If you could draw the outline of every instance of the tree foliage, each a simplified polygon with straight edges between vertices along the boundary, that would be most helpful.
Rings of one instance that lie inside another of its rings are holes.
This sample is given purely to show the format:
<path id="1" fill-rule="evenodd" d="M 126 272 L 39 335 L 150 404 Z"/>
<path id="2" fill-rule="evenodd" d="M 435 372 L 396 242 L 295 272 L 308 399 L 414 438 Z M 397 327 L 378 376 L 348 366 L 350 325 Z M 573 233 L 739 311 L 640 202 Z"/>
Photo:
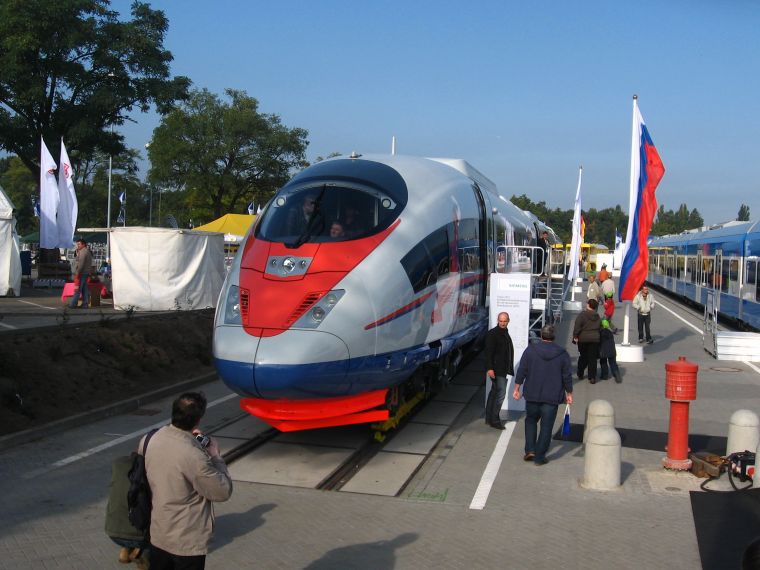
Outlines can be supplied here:
<path id="1" fill-rule="evenodd" d="M 120 21 L 107 0 L 4 0 L 0 5 L 0 148 L 16 155 L 34 175 L 38 175 L 40 136 L 44 136 L 55 157 L 58 149 L 51 146 L 63 136 L 76 169 L 78 162 L 94 156 L 97 151 L 116 156 L 125 151 L 122 135 L 111 132 L 110 125 L 123 125 L 132 109 L 146 111 L 154 104 L 161 113 L 167 112 L 175 102 L 186 97 L 190 82 L 186 77 L 170 77 L 169 66 L 173 55 L 162 46 L 169 22 L 162 11 L 152 10 L 147 3 L 135 1 L 131 8 L 132 20 Z"/>
<path id="2" fill-rule="evenodd" d="M 739 209 L 736 220 L 739 221 L 750 221 L 750 209 L 747 205 L 742 203 Z"/>
<path id="3" fill-rule="evenodd" d="M 155 130 L 149 148 L 151 167 L 149 178 L 151 182 L 162 187 L 185 188 L 188 192 L 189 206 L 195 215 L 194 221 L 208 221 L 226 212 L 243 211 L 248 202 L 263 203 L 290 178 L 292 170 L 306 167 L 305 156 L 307 130 L 283 126 L 278 115 L 259 113 L 257 100 L 243 91 L 226 89 L 227 101 L 204 89 L 192 92 L 188 101 L 166 115 Z"/>
<path id="4" fill-rule="evenodd" d="M 652 234 L 658 236 L 672 234 L 677 234 L 687 230 L 699 228 L 704 226 L 704 220 L 696 208 L 690 211 L 685 203 L 679 206 L 678 211 L 666 210 L 664 205 L 661 204 L 657 212 L 655 221 L 652 227 Z"/>
<path id="5" fill-rule="evenodd" d="M 38 230 L 38 225 L 34 218 L 32 198 L 38 185 L 38 181 L 24 164 L 16 156 L 0 158 L 0 184 L 3 188 L 15 207 L 14 214 L 17 221 L 17 231 L 19 235 L 24 235 Z"/>
<path id="6" fill-rule="evenodd" d="M 607 208 L 600 210 L 592 208 L 583 212 L 586 227 L 585 242 L 590 243 L 596 243 L 614 247 L 616 230 L 626 239 L 628 216 L 618 204 L 613 208 Z M 512 196 L 511 201 L 521 209 L 530 211 L 552 228 L 564 243 L 569 243 L 571 239 L 573 210 L 549 209 L 543 201 L 534 203 L 524 194 L 519 196 Z M 667 211 L 662 204 L 657 213 L 652 230 L 652 235 L 662 235 L 681 232 L 685 230 L 702 227 L 704 222 L 697 209 L 689 211 L 686 204 L 682 204 L 676 212 Z"/>
<path id="7" fill-rule="evenodd" d="M 91 158 L 82 162 L 78 170 L 74 170 L 74 181 L 79 209 L 77 227 L 106 227 L 107 221 L 108 157 L 99 153 Z M 112 168 L 112 189 L 111 226 L 115 226 L 120 204 L 116 198 L 122 191 L 127 191 L 127 221 L 129 225 L 149 225 L 149 190 L 138 178 L 137 160 L 138 154 L 136 150 L 130 149 L 114 157 Z M 39 220 L 34 217 L 32 198 L 37 196 L 38 177 L 34 176 L 17 155 L 0 159 L 0 183 L 14 204 L 19 236 L 39 230 Z"/>

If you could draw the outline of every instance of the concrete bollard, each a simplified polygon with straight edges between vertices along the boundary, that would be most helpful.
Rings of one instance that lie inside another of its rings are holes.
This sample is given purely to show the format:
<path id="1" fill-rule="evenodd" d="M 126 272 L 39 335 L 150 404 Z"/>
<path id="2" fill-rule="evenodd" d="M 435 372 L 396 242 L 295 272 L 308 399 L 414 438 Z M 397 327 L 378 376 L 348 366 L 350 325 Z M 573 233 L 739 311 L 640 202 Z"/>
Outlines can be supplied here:
<path id="1" fill-rule="evenodd" d="M 603 426 L 615 427 L 614 409 L 607 400 L 598 399 L 589 403 L 586 412 L 586 419 L 583 438 L 583 443 L 586 445 L 589 433 L 596 427 Z"/>
<path id="2" fill-rule="evenodd" d="M 728 433 L 727 442 L 726 455 L 736 452 L 749 451 L 755 450 L 760 442 L 760 421 L 755 413 L 749 410 L 743 409 L 733 413 L 730 419 Z"/>
<path id="3" fill-rule="evenodd" d="M 595 490 L 614 490 L 621 486 L 621 437 L 613 427 L 603 425 L 594 428 L 589 434 L 585 449 L 584 470 L 584 477 L 581 485 L 585 488 Z"/>

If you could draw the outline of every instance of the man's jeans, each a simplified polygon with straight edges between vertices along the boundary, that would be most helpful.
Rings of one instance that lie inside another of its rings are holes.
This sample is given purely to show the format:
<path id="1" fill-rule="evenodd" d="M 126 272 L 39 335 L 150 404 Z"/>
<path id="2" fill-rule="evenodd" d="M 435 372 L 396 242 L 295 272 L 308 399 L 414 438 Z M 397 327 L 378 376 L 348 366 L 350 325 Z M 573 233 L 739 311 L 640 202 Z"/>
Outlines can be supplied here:
<path id="1" fill-rule="evenodd" d="M 533 402 L 527 401 L 526 406 L 525 431 L 525 453 L 535 453 L 535 461 L 542 461 L 545 457 L 550 445 L 553 427 L 558 411 L 558 405 L 545 403 Z M 537 427 L 540 420 L 540 432 L 537 436 Z"/>
<path id="2" fill-rule="evenodd" d="M 500 411 L 506 395 L 507 381 L 506 376 L 497 376 L 492 381 L 491 389 L 489 392 L 486 404 L 485 417 L 487 423 L 492 425 L 501 422 L 500 415 Z"/>
<path id="3" fill-rule="evenodd" d="M 638 315 L 638 337 L 639 341 L 644 340 L 644 332 L 646 332 L 646 340 L 648 341 L 652 340 L 650 328 L 651 318 L 651 314 L 644 315 L 640 313 Z"/>
<path id="4" fill-rule="evenodd" d="M 75 290 L 70 303 L 70 308 L 76 308 L 81 294 L 82 304 L 82 308 L 87 308 L 89 304 L 89 297 L 88 280 L 86 276 L 84 276 L 79 280 L 78 290 Z"/>

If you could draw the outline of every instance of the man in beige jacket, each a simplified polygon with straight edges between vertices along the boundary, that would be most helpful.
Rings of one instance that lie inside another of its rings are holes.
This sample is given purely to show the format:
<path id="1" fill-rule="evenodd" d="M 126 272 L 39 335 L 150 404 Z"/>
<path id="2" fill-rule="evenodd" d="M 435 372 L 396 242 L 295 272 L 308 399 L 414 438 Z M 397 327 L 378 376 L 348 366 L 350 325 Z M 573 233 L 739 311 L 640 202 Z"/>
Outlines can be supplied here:
<path id="1" fill-rule="evenodd" d="M 180 568 L 187 569 L 203 569 L 214 526 L 213 502 L 228 500 L 232 493 L 232 482 L 216 441 L 201 435 L 199 426 L 206 409 L 206 400 L 204 394 L 191 392 L 181 395 L 173 404 L 171 424 L 158 430 L 150 440 L 145 453 L 146 472 L 152 493 L 152 509 L 150 529 L 150 569 L 157 570 Z"/>

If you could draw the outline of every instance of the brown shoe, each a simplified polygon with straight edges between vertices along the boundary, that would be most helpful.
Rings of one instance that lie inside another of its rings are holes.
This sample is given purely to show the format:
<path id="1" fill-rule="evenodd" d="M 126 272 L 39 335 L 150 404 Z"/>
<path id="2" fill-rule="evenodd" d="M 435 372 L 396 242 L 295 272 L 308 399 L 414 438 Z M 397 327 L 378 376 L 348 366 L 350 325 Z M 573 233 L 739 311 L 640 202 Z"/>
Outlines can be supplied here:
<path id="1" fill-rule="evenodd" d="M 130 556 L 130 551 L 128 548 L 122 547 L 119 552 L 119 558 L 118 558 L 120 563 L 128 563 L 131 561 Z"/>
<path id="2" fill-rule="evenodd" d="M 129 561 L 133 561 L 139 558 L 142 552 L 142 549 L 138 548 L 134 548 L 130 551 L 129 556 Z"/>
<path id="3" fill-rule="evenodd" d="M 527 462 L 530 461 L 534 460 L 535 456 L 535 453 L 533 452 L 529 452 L 524 455 L 523 460 Z"/>

